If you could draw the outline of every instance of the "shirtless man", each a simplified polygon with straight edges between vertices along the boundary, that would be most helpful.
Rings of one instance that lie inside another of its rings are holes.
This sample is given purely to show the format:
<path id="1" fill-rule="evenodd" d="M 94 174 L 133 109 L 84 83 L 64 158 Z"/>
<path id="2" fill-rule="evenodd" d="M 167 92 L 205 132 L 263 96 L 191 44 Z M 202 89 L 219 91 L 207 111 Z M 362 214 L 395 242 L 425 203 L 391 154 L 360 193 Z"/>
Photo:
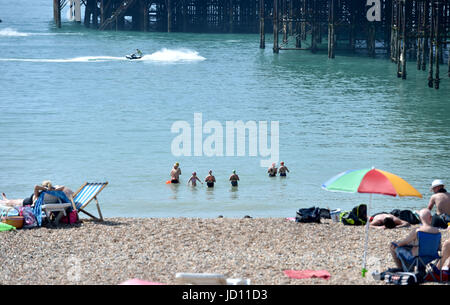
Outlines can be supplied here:
<path id="1" fill-rule="evenodd" d="M 233 169 L 232 174 L 229 179 L 231 183 L 231 184 L 233 187 L 237 187 L 238 185 L 239 176 L 236 174 L 236 170 L 234 170 Z"/>
<path id="2" fill-rule="evenodd" d="M 370 219 L 369 222 L 371 227 L 376 227 L 388 229 L 406 227 L 410 225 L 409 223 L 391 214 L 383 213 L 384 214 L 379 214 Z"/>
<path id="3" fill-rule="evenodd" d="M 190 182 L 192 186 L 195 187 L 196 185 L 196 181 L 198 181 L 203 184 L 203 182 L 201 182 L 201 180 L 196 176 L 196 172 L 193 172 L 192 175 L 188 181 L 188 186 Z"/>
<path id="4" fill-rule="evenodd" d="M 437 179 L 432 182 L 431 189 L 434 193 L 431 197 L 428 206 L 428 208 L 431 212 L 433 208 L 436 204 L 436 214 L 441 217 L 444 222 L 446 223 L 450 222 L 450 195 L 444 187 L 444 181 Z"/>
<path id="5" fill-rule="evenodd" d="M 277 170 L 276 163 L 272 163 L 271 167 L 269 167 L 267 173 L 268 171 L 269 177 L 275 177 L 277 173 Z"/>
<path id="6" fill-rule="evenodd" d="M 284 162 L 280 162 L 280 166 L 278 170 L 279 172 L 280 177 L 286 177 L 286 171 L 289 172 L 288 168 L 284 165 Z"/>
<path id="7" fill-rule="evenodd" d="M 216 181 L 215 177 L 212 174 L 212 169 L 211 171 L 210 169 L 209 174 L 205 179 L 205 183 L 206 182 L 208 187 L 214 187 L 214 184 Z"/>
<path id="8" fill-rule="evenodd" d="M 171 183 L 174 184 L 178 184 L 179 182 L 179 177 L 181 174 L 181 169 L 179 168 L 179 164 L 177 161 L 174 165 L 174 166 L 170 173 L 171 179 Z"/>
<path id="9" fill-rule="evenodd" d="M 401 260 L 397 256 L 402 256 L 403 258 L 408 259 L 414 257 L 418 255 L 418 247 L 417 232 L 420 231 L 435 234 L 439 234 L 439 229 L 432 226 L 431 224 L 432 216 L 430 210 L 425 208 L 425 209 L 420 210 L 419 214 L 421 222 L 421 225 L 418 227 L 413 229 L 403 240 L 396 242 L 392 242 L 390 248 L 391 254 L 398 268 L 402 268 Z M 441 248 L 441 246 L 438 247 Z"/>

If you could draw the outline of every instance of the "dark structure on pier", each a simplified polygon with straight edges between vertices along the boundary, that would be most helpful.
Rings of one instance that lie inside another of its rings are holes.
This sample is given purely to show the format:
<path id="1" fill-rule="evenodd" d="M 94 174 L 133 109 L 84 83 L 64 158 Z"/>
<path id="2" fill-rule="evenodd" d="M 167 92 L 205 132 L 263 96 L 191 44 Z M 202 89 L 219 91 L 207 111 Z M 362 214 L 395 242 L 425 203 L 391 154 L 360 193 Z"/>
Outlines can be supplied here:
<path id="1" fill-rule="evenodd" d="M 354 52 L 362 50 L 372 57 L 381 52 L 386 53 L 397 66 L 397 76 L 406 80 L 407 73 L 406 66 L 407 59 L 417 61 L 417 70 L 428 71 L 428 86 L 438 89 L 441 80 L 439 69 L 444 60 L 444 50 L 449 50 L 450 40 L 450 0 L 155 0 L 80 0 L 85 9 L 84 25 L 102 30 L 122 30 L 184 32 L 255 33 L 260 33 L 260 48 L 265 48 L 265 37 L 268 32 L 273 34 L 273 52 L 278 53 L 285 50 L 308 50 L 312 52 L 327 50 L 329 58 L 335 58 L 337 51 Z M 57 27 L 61 27 L 61 9 L 65 7 L 70 0 L 53 0 L 54 8 L 54 17 Z M 448 74 L 450 78 L 450 56 L 448 56 Z"/>

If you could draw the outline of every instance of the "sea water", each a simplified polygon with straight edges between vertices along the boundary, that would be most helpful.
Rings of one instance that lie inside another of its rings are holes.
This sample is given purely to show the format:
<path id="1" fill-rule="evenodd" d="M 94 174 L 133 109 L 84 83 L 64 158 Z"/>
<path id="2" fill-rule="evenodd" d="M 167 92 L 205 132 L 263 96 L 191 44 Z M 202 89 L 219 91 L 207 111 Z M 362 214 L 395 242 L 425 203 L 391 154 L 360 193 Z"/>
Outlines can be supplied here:
<path id="1" fill-rule="evenodd" d="M 322 183 L 338 173 L 351 169 L 376 167 L 399 175 L 419 190 L 424 198 L 396 198 L 379 195 L 374 196 L 371 211 L 390 211 L 395 208 L 418 209 L 426 206 L 430 197 L 429 186 L 434 178 L 450 181 L 450 80 L 446 75 L 446 66 L 442 66 L 440 90 L 428 89 L 426 81 L 427 73 L 416 70 L 414 62 L 407 62 L 408 80 L 397 79 L 395 65 L 381 55 L 374 59 L 363 55 L 339 54 L 331 61 L 325 53 L 313 54 L 307 51 L 283 51 L 274 55 L 271 49 L 271 35 L 267 35 L 267 49 L 259 50 L 259 36 L 251 34 L 211 34 L 98 31 L 64 19 L 61 29 L 54 27 L 52 1 L 40 0 L 31 5 L 26 1 L 0 1 L 0 94 L 0 190 L 12 198 L 24 198 L 32 193 L 33 186 L 49 179 L 55 184 L 63 184 L 75 190 L 85 182 L 110 182 L 98 197 L 104 216 L 151 217 L 244 217 L 292 217 L 299 208 L 315 206 L 346 211 L 361 203 L 368 203 L 370 195 L 327 192 L 321 188 Z M 242 156 L 175 156 L 170 146 L 177 134 L 170 131 L 176 121 L 183 121 L 193 126 L 195 113 L 201 113 L 204 122 L 215 121 L 224 126 L 227 121 L 260 122 L 279 122 L 279 161 L 284 161 L 290 171 L 286 178 L 269 178 L 265 167 L 260 166 L 261 156 L 250 156 L 248 151 Z M 203 181 L 210 168 L 218 181 L 212 190 L 199 183 L 195 189 L 186 184 L 193 170 Z M 182 172 L 180 185 L 165 184 L 175 161 L 180 163 Z M 146 55 L 140 60 L 127 61 L 124 56 L 133 52 L 137 47 Z M 228 180 L 234 168 L 240 178 L 239 187 L 232 188 Z M 95 212 L 95 203 L 88 210 Z"/>

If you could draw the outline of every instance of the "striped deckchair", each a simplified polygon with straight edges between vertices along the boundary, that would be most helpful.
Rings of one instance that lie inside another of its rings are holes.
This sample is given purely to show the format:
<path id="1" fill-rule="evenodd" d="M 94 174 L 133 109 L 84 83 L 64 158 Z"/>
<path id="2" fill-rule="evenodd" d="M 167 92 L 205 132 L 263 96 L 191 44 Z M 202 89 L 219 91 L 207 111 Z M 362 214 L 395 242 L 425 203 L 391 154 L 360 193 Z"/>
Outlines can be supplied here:
<path id="1" fill-rule="evenodd" d="M 85 182 L 80 188 L 73 196 L 73 203 L 78 211 L 80 211 L 86 214 L 92 218 L 98 220 L 103 221 L 103 217 L 100 208 L 97 198 L 97 195 L 107 186 L 108 182 L 100 183 L 91 183 Z M 101 218 L 98 218 L 83 209 L 94 199 L 95 199 L 99 216 Z"/>

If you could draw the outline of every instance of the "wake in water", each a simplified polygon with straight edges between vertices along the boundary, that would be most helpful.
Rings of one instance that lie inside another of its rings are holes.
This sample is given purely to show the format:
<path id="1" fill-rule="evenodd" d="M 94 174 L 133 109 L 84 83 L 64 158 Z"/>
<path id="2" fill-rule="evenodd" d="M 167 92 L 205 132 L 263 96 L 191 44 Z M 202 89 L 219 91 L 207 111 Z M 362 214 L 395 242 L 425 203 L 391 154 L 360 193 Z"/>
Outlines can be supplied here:
<path id="1" fill-rule="evenodd" d="M 25 33 L 19 32 L 11 28 L 0 29 L 0 38 L 1 36 L 6 37 L 24 37 L 29 36 L 29 33 Z"/>
<path id="2" fill-rule="evenodd" d="M 135 61 L 138 61 L 165 62 L 169 63 L 187 61 L 202 61 L 206 59 L 206 58 L 199 55 L 198 52 L 190 50 L 171 50 L 165 48 L 161 50 L 148 55 L 144 55 L 141 59 L 135 59 L 131 61 Z M 94 62 L 117 61 L 129 61 L 131 60 L 125 58 L 125 56 L 121 57 L 103 56 L 86 56 L 82 57 L 78 57 L 62 59 L 31 59 L 9 58 L 0 58 L 0 61 L 10 61 L 33 62 L 53 62 L 57 63 L 84 62 Z"/>
<path id="3" fill-rule="evenodd" d="M 5 28 L 0 30 L 0 37 L 19 37 L 38 36 L 45 36 L 64 35 L 84 35 L 81 33 L 69 33 L 65 32 L 51 33 L 42 33 L 20 32 L 12 28 Z"/>

